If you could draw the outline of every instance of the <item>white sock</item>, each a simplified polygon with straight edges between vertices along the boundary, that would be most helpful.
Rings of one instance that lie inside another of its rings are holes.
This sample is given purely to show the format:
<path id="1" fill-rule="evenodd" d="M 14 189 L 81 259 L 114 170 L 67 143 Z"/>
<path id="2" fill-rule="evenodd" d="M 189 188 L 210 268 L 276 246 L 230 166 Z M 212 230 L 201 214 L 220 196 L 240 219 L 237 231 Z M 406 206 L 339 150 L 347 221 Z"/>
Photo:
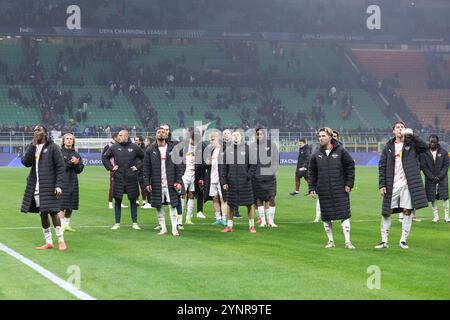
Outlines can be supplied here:
<path id="1" fill-rule="evenodd" d="M 438 211 L 437 200 L 433 200 L 435 201 L 432 201 L 432 208 L 433 218 L 435 219 L 439 219 L 439 215 Z"/>
<path id="2" fill-rule="evenodd" d="M 51 229 L 50 227 L 46 229 L 43 228 L 42 230 L 43 230 L 45 242 L 48 244 L 53 244 L 52 237 Z"/>
<path id="3" fill-rule="evenodd" d="M 315 220 L 318 221 L 320 220 L 321 216 L 321 212 L 320 203 L 318 199 L 317 198 L 316 205 L 316 213 Z"/>
<path id="4" fill-rule="evenodd" d="M 449 218 L 449 199 L 448 199 L 443 202 L 443 203 L 445 215 L 445 219 L 448 220 Z"/>
<path id="5" fill-rule="evenodd" d="M 167 230 L 165 220 L 165 213 L 163 208 L 161 206 L 161 208 L 157 210 L 157 215 L 159 223 L 161 227 L 161 231 L 167 232 Z"/>
<path id="6" fill-rule="evenodd" d="M 266 222 L 270 221 L 269 218 L 270 214 L 269 216 L 269 208 L 266 208 L 265 211 Z"/>
<path id="7" fill-rule="evenodd" d="M 399 212 L 399 219 L 403 219 L 404 216 L 402 211 L 400 214 Z"/>
<path id="8" fill-rule="evenodd" d="M 194 208 L 194 199 L 188 199 L 187 206 L 187 212 L 186 217 L 189 219 L 191 219 L 193 214 Z"/>
<path id="9" fill-rule="evenodd" d="M 58 240 L 58 242 L 64 242 L 63 231 L 61 226 L 56 226 L 55 229 Z"/>
<path id="10" fill-rule="evenodd" d="M 408 237 L 410 233 L 412 223 L 412 219 L 411 215 L 407 216 L 408 215 L 404 215 L 402 225 L 402 234 L 400 242 L 406 242 Z"/>
<path id="11" fill-rule="evenodd" d="M 181 201 L 182 214 L 184 214 L 186 203 L 186 199 L 182 197 L 180 197 L 179 201 Z M 187 219 L 191 219 L 187 216 L 186 217 Z"/>
<path id="12" fill-rule="evenodd" d="M 269 219 L 270 223 L 274 223 L 274 221 L 275 211 L 276 207 L 269 207 Z"/>
<path id="13" fill-rule="evenodd" d="M 351 227 L 350 226 L 350 220 L 348 219 L 344 220 L 343 220 L 341 224 L 342 225 L 342 229 L 345 237 L 345 241 L 346 243 L 350 242 L 350 231 Z"/>
<path id="14" fill-rule="evenodd" d="M 381 234 L 382 242 L 388 243 L 388 238 L 391 225 L 391 220 L 392 222 L 391 216 L 385 217 L 386 216 L 382 216 L 381 225 Z"/>
<path id="15" fill-rule="evenodd" d="M 183 220 L 183 215 L 178 215 L 177 213 L 177 225 L 181 225 Z"/>
<path id="16" fill-rule="evenodd" d="M 215 216 L 216 220 L 221 220 L 221 212 L 215 212 Z"/>
<path id="17" fill-rule="evenodd" d="M 227 222 L 227 226 L 231 228 L 233 228 L 233 220 L 228 220 Z"/>
<path id="18" fill-rule="evenodd" d="M 65 222 L 64 221 L 64 226 L 69 226 L 70 224 L 71 218 L 64 218 Z"/>
<path id="19" fill-rule="evenodd" d="M 256 209 L 258 210 L 258 215 L 261 220 L 261 223 L 265 224 L 266 223 L 265 218 L 266 220 L 265 215 L 265 211 L 264 206 L 260 206 Z"/>
<path id="20" fill-rule="evenodd" d="M 329 241 L 332 242 L 334 242 L 332 228 L 332 222 L 330 221 L 325 222 L 324 220 L 323 224 L 325 231 Z"/>
<path id="21" fill-rule="evenodd" d="M 254 227 L 254 219 L 249 219 L 249 228 Z"/>
<path id="22" fill-rule="evenodd" d="M 176 208 L 174 208 L 170 206 L 169 209 L 169 213 L 171 221 L 172 231 L 176 231 L 177 229 L 177 212 Z"/>

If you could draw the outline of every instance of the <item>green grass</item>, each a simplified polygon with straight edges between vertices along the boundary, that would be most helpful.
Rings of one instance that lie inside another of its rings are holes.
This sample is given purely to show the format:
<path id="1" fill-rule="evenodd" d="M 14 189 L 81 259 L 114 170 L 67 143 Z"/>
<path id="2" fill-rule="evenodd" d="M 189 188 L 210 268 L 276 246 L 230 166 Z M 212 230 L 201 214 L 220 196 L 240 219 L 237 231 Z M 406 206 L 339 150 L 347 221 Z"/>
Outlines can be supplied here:
<path id="1" fill-rule="evenodd" d="M 55 250 L 43 252 L 33 249 L 43 242 L 39 216 L 20 214 L 19 209 L 28 170 L 21 168 L 0 168 L 0 193 L 2 197 L 0 211 L 0 242 L 34 261 L 64 279 L 68 279 L 67 268 L 73 264 L 79 266 L 81 271 L 81 289 L 97 299 L 410 299 L 450 299 L 449 260 L 450 224 L 431 222 L 431 208 L 418 211 L 418 216 L 424 221 L 414 223 L 409 241 L 410 250 L 398 249 L 401 226 L 394 218 L 390 237 L 391 249 L 376 252 L 373 247 L 380 240 L 379 229 L 381 200 L 377 192 L 377 167 L 357 167 L 356 187 L 351 196 L 352 206 L 352 242 L 358 248 L 354 251 L 345 250 L 343 236 L 339 223 L 334 224 L 336 248 L 329 250 L 325 249 L 326 237 L 321 224 L 312 224 L 316 201 L 304 196 L 291 197 L 287 194 L 293 189 L 293 167 L 282 167 L 279 173 L 276 221 L 279 229 L 259 229 L 254 235 L 247 232 L 247 219 L 238 220 L 233 234 L 222 234 L 218 226 L 212 226 L 213 216 L 210 202 L 205 205 L 207 220 L 194 219 L 195 225 L 186 227 L 179 238 L 169 236 L 159 237 L 153 229 L 157 221 L 155 210 L 139 210 L 139 222 L 144 226 L 140 232 L 130 229 L 129 209 L 123 210 L 123 227 L 114 233 L 109 228 L 113 223 L 113 210 L 107 209 L 107 172 L 102 168 L 88 166 L 80 177 L 81 191 L 81 210 L 75 213 L 72 223 L 77 232 L 64 234 L 69 248 L 66 253 Z M 73 297 L 32 270 L 0 251 L 0 299 L 69 299 Z M 375 265 L 381 269 L 381 290 L 367 289 L 367 267 Z M 37 227 L 30 229 L 7 229 L 5 228 Z M 306 191 L 303 180 L 301 194 Z"/>

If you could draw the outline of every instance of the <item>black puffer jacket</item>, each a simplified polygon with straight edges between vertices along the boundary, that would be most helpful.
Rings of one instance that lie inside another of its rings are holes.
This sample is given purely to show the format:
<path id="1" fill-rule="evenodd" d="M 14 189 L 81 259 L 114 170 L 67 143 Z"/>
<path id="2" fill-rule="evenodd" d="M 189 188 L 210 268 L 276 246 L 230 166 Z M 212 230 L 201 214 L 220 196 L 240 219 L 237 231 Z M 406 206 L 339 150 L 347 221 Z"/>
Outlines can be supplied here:
<path id="1" fill-rule="evenodd" d="M 227 200 L 226 200 L 231 207 L 236 207 L 242 205 L 252 205 L 254 202 L 254 197 L 252 185 L 252 179 L 254 176 L 256 168 L 256 164 L 250 164 L 250 159 L 249 148 L 246 144 L 242 143 L 238 145 L 227 145 L 225 151 L 225 155 L 223 167 L 221 171 L 222 176 L 220 180 L 223 185 L 228 184 Z"/>
<path id="2" fill-rule="evenodd" d="M 256 166 L 254 176 L 252 181 L 253 185 L 253 190 L 255 199 L 266 201 L 276 196 L 277 187 L 276 180 L 276 174 L 279 164 L 279 154 L 277 146 L 269 141 L 262 143 L 255 142 L 250 145 L 251 154 L 250 155 L 251 162 L 256 162 Z"/>
<path id="3" fill-rule="evenodd" d="M 303 176 L 307 178 L 308 174 L 308 171 L 300 171 L 299 169 L 303 167 L 307 168 L 308 170 L 311 154 L 311 147 L 307 144 L 306 143 L 303 147 L 299 148 L 299 152 L 297 161 L 296 172 L 296 176 Z"/>
<path id="4" fill-rule="evenodd" d="M 308 181 L 309 185 L 309 192 L 316 191 L 319 197 L 322 219 L 323 221 L 340 220 L 351 218 L 349 193 L 345 192 L 345 185 L 353 189 L 355 178 L 355 162 L 347 151 L 337 142 L 332 139 L 333 148 L 328 156 L 322 148 L 318 148 L 312 155 L 310 160 Z"/>
<path id="5" fill-rule="evenodd" d="M 436 156 L 436 161 L 434 161 L 432 154 L 430 150 L 420 155 L 421 168 L 425 175 L 425 188 L 428 202 L 432 202 L 435 200 L 445 200 L 449 199 L 448 184 L 448 171 L 450 162 L 448 152 L 439 145 L 438 146 Z M 432 181 L 433 177 L 438 177 L 439 179 L 438 183 Z"/>
<path id="6" fill-rule="evenodd" d="M 40 211 L 49 213 L 59 212 L 61 208 L 61 198 L 57 199 L 54 193 L 55 188 L 59 187 L 64 194 L 63 183 L 65 166 L 60 147 L 50 140 L 43 146 L 38 163 L 39 179 L 39 189 Z M 27 182 L 26 188 L 21 207 L 21 212 L 32 212 L 37 213 L 39 210 L 36 206 L 34 195 L 35 188 L 37 180 L 35 158 L 36 146 L 29 144 L 22 159 L 22 164 L 26 167 L 31 167 Z"/>
<path id="7" fill-rule="evenodd" d="M 151 199 L 151 205 L 155 208 L 159 209 L 163 205 L 162 200 L 162 189 L 161 156 L 157 143 L 155 142 L 146 149 L 143 166 L 144 180 L 144 184 L 146 187 L 150 185 L 152 186 Z M 175 183 L 183 184 L 182 183 L 180 166 L 173 163 L 172 158 L 172 151 L 174 147 L 174 144 L 169 142 L 167 145 L 166 158 L 165 163 L 167 180 L 170 199 L 170 205 L 173 207 L 177 207 L 179 202 L 179 197 L 174 187 Z"/>
<path id="8" fill-rule="evenodd" d="M 144 156 L 143 152 L 140 147 L 129 141 L 125 143 L 117 143 L 112 145 L 102 156 L 102 161 L 104 166 L 107 170 L 111 171 L 113 167 L 110 161 L 110 157 L 114 157 L 115 163 L 119 168 L 113 174 L 113 196 L 118 199 L 122 199 L 124 193 L 127 193 L 129 200 L 136 199 L 139 195 L 138 179 L 139 170 L 142 165 L 142 160 Z M 133 166 L 137 167 L 138 171 L 134 171 L 130 168 Z"/>
<path id="9" fill-rule="evenodd" d="M 411 197 L 412 202 L 414 209 L 420 209 L 428 206 L 427 200 L 420 172 L 419 155 L 428 149 L 427 143 L 421 139 L 416 134 L 405 140 L 402 152 L 402 163 Z M 382 207 L 382 214 L 387 216 L 391 211 L 391 204 L 394 180 L 395 160 L 395 138 L 392 138 L 385 146 L 382 152 L 379 163 L 379 188 L 386 187 L 386 193 L 383 198 Z M 394 210 L 395 212 L 399 210 Z"/>
<path id="10" fill-rule="evenodd" d="M 79 204 L 79 190 L 78 175 L 83 171 L 84 167 L 83 161 L 80 155 L 76 151 L 72 149 L 63 148 L 61 148 L 65 164 L 65 173 L 63 183 L 62 206 L 61 204 L 62 209 L 78 210 Z M 80 162 L 76 165 L 69 162 L 73 156 L 80 159 Z"/>

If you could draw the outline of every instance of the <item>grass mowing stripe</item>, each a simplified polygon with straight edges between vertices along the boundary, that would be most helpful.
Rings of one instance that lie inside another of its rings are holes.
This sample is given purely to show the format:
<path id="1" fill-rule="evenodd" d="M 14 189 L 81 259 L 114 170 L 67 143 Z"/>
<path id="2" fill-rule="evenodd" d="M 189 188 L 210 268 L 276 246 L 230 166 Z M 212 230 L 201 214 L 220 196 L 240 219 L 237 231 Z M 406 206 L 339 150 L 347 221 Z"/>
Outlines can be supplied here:
<path id="1" fill-rule="evenodd" d="M 13 257 L 24 264 L 28 266 L 46 278 L 76 297 L 82 300 L 96 300 L 96 299 L 64 280 L 58 277 L 46 269 L 27 258 L 8 247 L 2 243 L 0 243 L 0 250 Z"/>

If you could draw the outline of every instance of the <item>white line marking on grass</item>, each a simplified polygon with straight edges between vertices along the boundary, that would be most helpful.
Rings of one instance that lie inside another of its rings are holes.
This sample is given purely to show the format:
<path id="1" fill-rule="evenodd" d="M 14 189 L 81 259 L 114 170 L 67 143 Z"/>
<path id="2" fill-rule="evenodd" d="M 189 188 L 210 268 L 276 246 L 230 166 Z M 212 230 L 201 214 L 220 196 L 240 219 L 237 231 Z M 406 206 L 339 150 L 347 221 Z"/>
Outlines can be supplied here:
<path id="1" fill-rule="evenodd" d="M 0 227 L 0 230 L 32 230 L 37 229 L 41 230 L 41 227 Z M 311 221 L 287 221 L 283 222 L 279 222 L 278 225 L 291 224 L 317 224 Z M 97 225 L 91 226 L 87 225 L 85 226 L 73 226 L 76 228 L 111 228 L 112 225 Z M 375 222 L 379 222 L 379 220 L 351 220 L 352 223 L 360 223 Z M 212 227 L 212 222 L 198 222 L 193 225 L 211 225 Z M 153 227 L 157 225 L 156 221 L 155 224 L 140 224 L 141 227 Z M 249 222 L 237 222 L 234 219 L 234 224 L 241 225 L 245 225 Z M 121 224 L 121 227 L 131 227 L 131 225 Z M 421 220 L 426 220 L 425 218 Z"/>
<path id="2" fill-rule="evenodd" d="M 77 288 L 68 282 L 60 278 L 46 269 L 27 258 L 18 253 L 0 242 L 0 250 L 4 252 L 18 260 L 24 264 L 28 266 L 43 276 L 79 299 L 84 300 L 96 300 L 95 298 Z"/>

